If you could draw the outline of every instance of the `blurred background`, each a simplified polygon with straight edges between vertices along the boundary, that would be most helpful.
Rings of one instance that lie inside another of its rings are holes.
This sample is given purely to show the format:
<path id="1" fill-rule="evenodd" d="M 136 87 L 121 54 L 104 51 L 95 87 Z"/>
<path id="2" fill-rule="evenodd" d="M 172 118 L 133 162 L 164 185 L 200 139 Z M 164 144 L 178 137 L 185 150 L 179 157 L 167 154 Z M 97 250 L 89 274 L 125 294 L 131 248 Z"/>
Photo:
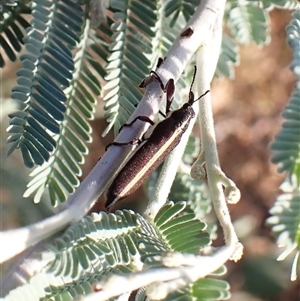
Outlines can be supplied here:
<path id="1" fill-rule="evenodd" d="M 212 92 L 215 125 L 221 165 L 225 173 L 234 181 L 241 191 L 242 197 L 238 205 L 230 205 L 230 212 L 240 238 L 245 247 L 243 259 L 236 264 L 229 261 L 227 279 L 231 286 L 232 296 L 230 301 L 300 301 L 300 281 L 290 282 L 291 259 L 281 262 L 275 261 L 281 251 L 277 248 L 275 239 L 265 224 L 269 209 L 280 192 L 279 187 L 285 176 L 277 173 L 276 168 L 270 161 L 269 144 L 280 129 L 282 121 L 281 113 L 292 92 L 295 79 L 289 67 L 291 60 L 291 50 L 285 40 L 285 28 L 291 17 L 291 12 L 274 9 L 271 13 L 271 33 L 272 39 L 269 45 L 263 48 L 252 45 L 241 47 L 241 63 L 235 70 L 235 80 L 215 79 L 213 83 Z M 18 151 L 6 158 L 6 129 L 8 125 L 7 114 L 15 109 L 9 98 L 11 88 L 15 85 L 15 73 L 21 62 L 13 63 L 8 62 L 1 72 L 1 108 L 0 112 L 1 122 L 1 152 L 0 221 L 2 230 L 19 227 L 41 219 L 52 213 L 53 209 L 44 204 L 33 204 L 32 198 L 24 199 L 22 195 L 28 182 L 29 171 L 24 167 Z M 100 117 L 102 104 L 99 104 L 99 118 L 91 122 L 94 129 L 92 145 L 84 166 L 82 179 L 91 170 L 103 152 L 105 147 L 112 139 L 111 134 L 102 139 L 101 134 L 106 126 L 105 120 Z M 223 243 L 221 231 L 219 243 Z"/>

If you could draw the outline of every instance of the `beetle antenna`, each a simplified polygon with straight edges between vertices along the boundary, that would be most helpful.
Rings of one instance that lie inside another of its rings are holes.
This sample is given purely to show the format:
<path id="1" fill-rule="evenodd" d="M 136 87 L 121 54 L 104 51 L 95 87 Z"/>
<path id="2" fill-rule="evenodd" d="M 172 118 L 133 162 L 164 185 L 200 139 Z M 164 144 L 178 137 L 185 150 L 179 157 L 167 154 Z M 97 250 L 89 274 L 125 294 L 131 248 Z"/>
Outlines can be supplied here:
<path id="1" fill-rule="evenodd" d="M 207 90 L 204 94 L 200 95 L 197 99 L 194 99 L 194 93 L 192 92 L 192 88 L 195 81 L 197 71 L 197 67 L 195 65 L 194 68 L 194 73 L 190 89 L 189 94 L 189 99 L 188 103 L 192 105 L 193 103 L 197 101 L 203 97 L 208 93 L 211 91 L 209 90 Z"/>
<path id="2" fill-rule="evenodd" d="M 190 90 L 190 94 L 192 92 L 192 88 L 195 81 L 197 70 L 196 64 L 194 67 L 194 73 L 191 85 Z"/>
<path id="3" fill-rule="evenodd" d="M 193 100 L 193 103 L 197 101 L 203 97 L 211 91 L 209 90 L 207 90 L 207 91 L 198 97 L 197 99 Z"/>
<path id="4" fill-rule="evenodd" d="M 192 91 L 193 84 L 194 84 L 197 71 L 197 67 L 195 65 L 194 67 L 194 73 L 192 81 L 190 88 L 189 95 L 189 101 L 187 101 L 191 104 L 193 104 L 195 102 L 194 97 L 194 93 Z"/>

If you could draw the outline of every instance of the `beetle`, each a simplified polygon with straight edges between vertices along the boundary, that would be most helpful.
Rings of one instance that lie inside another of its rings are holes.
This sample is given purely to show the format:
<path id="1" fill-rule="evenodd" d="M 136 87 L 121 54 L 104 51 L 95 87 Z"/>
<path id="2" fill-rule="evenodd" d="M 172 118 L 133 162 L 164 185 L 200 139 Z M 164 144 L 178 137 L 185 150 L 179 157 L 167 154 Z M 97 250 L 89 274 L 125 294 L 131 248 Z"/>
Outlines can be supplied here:
<path id="1" fill-rule="evenodd" d="M 140 116 L 135 119 L 130 123 L 124 126 L 129 126 L 138 119 L 154 124 L 146 132 L 140 141 L 136 139 L 130 144 L 138 143 L 140 144 L 124 166 L 117 175 L 108 189 L 106 196 L 106 207 L 110 207 L 120 200 L 126 197 L 136 190 L 141 185 L 145 178 L 163 162 L 166 157 L 179 143 L 182 136 L 188 127 L 191 120 L 196 115 L 192 107 L 193 103 L 206 95 L 210 91 L 208 90 L 198 98 L 196 100 L 192 91 L 192 87 L 195 80 L 196 72 L 196 66 L 189 94 L 188 102 L 180 108 L 176 110 L 170 111 L 171 100 L 170 95 L 174 90 L 173 86 L 175 81 L 169 80 L 164 90 L 167 94 L 166 118 L 160 122 L 155 124 L 148 117 Z M 156 73 L 152 71 L 155 76 L 162 85 L 161 81 Z M 119 143 L 113 142 L 112 144 L 122 145 L 128 143 Z"/>

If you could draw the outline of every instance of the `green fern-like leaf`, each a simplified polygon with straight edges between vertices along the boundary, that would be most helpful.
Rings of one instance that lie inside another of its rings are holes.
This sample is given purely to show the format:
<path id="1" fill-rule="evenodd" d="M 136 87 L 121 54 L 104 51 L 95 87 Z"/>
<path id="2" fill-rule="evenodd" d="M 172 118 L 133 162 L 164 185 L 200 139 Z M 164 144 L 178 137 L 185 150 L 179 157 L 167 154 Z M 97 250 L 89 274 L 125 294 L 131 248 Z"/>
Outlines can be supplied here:
<path id="1" fill-rule="evenodd" d="M 278 259 L 281 260 L 285 259 L 287 256 L 293 252 L 295 253 L 294 261 L 291 275 L 291 279 L 294 280 L 300 275 L 300 257 L 299 259 L 300 251 L 300 198 L 299 187 L 297 183 L 291 186 L 290 182 L 286 181 L 282 186 L 284 193 L 279 196 L 274 206 L 270 209 L 270 213 L 272 216 L 268 218 L 267 222 L 272 228 L 273 233 L 278 237 L 277 243 L 281 247 L 285 248 L 284 252 L 280 255 Z"/>
<path id="2" fill-rule="evenodd" d="M 178 34 L 185 24 L 184 18 L 180 15 L 175 25 L 171 28 L 165 24 L 163 11 L 164 7 L 160 2 L 147 1 L 141 6 L 139 1 L 130 2 L 128 6 L 124 5 L 119 5 L 118 1 L 111 1 L 111 8 L 115 13 L 115 22 L 111 27 L 114 32 L 112 36 L 113 41 L 110 47 L 111 54 L 108 59 L 109 62 L 106 68 L 108 74 L 105 78 L 107 83 L 104 89 L 108 93 L 103 97 L 106 102 L 105 109 L 105 116 L 110 124 L 104 132 L 104 136 L 114 125 L 114 132 L 117 133 L 121 125 L 125 123 L 134 110 L 137 104 L 141 100 L 142 91 L 137 87 L 143 77 L 149 74 L 150 68 L 155 66 L 159 57 L 163 57 Z M 174 100 L 172 104 L 172 109 L 176 108 L 182 101 L 182 92 L 186 87 L 185 80 L 180 79 L 177 84 Z M 143 16 L 143 10 L 147 12 L 148 17 L 135 19 L 138 14 Z M 147 31 L 143 23 L 147 20 L 151 27 L 148 24 Z M 142 30 L 136 31 L 136 26 L 140 24 Z M 127 60 L 134 62 L 134 65 L 129 66 Z M 140 69 L 133 76 L 132 70 Z M 165 111 L 163 103 L 161 111 Z"/>
<path id="3" fill-rule="evenodd" d="M 179 172 L 176 176 L 175 180 L 172 186 L 169 197 L 171 199 L 175 202 L 186 200 L 196 213 L 199 218 L 204 218 L 206 214 L 208 214 L 211 210 L 211 204 L 209 199 L 207 193 L 205 185 L 201 184 L 197 181 L 193 180 L 189 174 L 181 172 Z"/>
<path id="4" fill-rule="evenodd" d="M 42 259 L 49 264 L 41 271 L 31 278 L 28 283 L 13 290 L 5 297 L 5 301 L 71 300 L 79 295 L 85 295 L 93 291 L 93 285 L 101 280 L 105 274 L 107 276 L 112 273 L 128 273 L 138 265 L 138 247 L 135 233 L 139 230 L 136 214 L 131 211 L 123 210 L 125 211 L 118 211 L 114 214 L 107 214 L 103 212 L 86 217 L 81 221 L 71 226 L 47 248 L 48 250 L 42 253 Z"/>
<path id="5" fill-rule="evenodd" d="M 148 265 L 160 265 L 156 257 L 160 257 L 165 251 L 179 251 L 195 253 L 202 247 L 207 245 L 210 240 L 205 230 L 206 225 L 197 219 L 193 213 L 183 201 L 177 204 L 169 203 L 160 210 L 153 224 L 149 223 L 143 217 L 129 210 L 117 211 L 114 215 L 103 212 L 86 217 L 79 222 L 70 226 L 62 235 L 54 240 L 41 255 L 42 262 L 49 263 L 42 270 L 38 272 L 24 285 L 13 290 L 5 297 L 3 301 L 71 300 L 79 295 L 86 295 L 92 292 L 95 283 L 112 274 L 125 274 L 142 269 L 143 264 L 141 259 Z M 207 296 L 219 294 L 214 290 L 218 290 L 220 295 L 223 290 L 219 281 L 208 278 L 200 284 L 196 283 L 188 289 L 189 295 L 193 294 L 191 287 L 195 292 L 205 290 L 209 287 Z M 226 271 L 221 268 L 212 275 L 221 275 Z M 186 239 L 182 242 L 182 230 Z M 208 298 L 202 300 L 211 300 Z"/>
<path id="6" fill-rule="evenodd" d="M 74 281 L 84 273 L 99 272 L 104 273 L 106 269 L 111 269 L 117 266 L 122 265 L 130 268 L 131 261 L 131 257 L 138 253 L 135 236 L 133 235 L 137 228 L 136 218 L 133 212 L 124 210 L 123 212 L 119 211 L 115 214 L 107 214 L 103 212 L 87 217 L 80 223 L 69 227 L 65 233 L 53 243 L 50 249 L 55 257 L 47 271 L 65 277 L 70 276 Z"/>
<path id="7" fill-rule="evenodd" d="M 191 178 L 190 173 L 190 167 L 193 163 L 197 154 L 199 153 L 200 149 L 199 144 L 199 140 L 192 136 L 190 136 L 183 157 L 183 162 L 179 171 L 176 176 L 169 195 L 169 199 L 176 203 L 185 200 L 192 209 L 196 215 L 200 220 L 205 220 L 205 216 L 211 211 L 211 203 L 208 197 L 207 192 L 206 186 Z"/>
<path id="8" fill-rule="evenodd" d="M 157 214 L 152 225 L 142 219 L 138 219 L 138 222 L 141 223 L 141 233 L 137 235 L 142 241 L 140 247 L 142 254 L 141 259 L 147 266 L 154 267 L 161 266 L 160 258 L 164 253 L 173 251 L 197 254 L 200 249 L 208 245 L 210 242 L 209 234 L 205 231 L 206 227 L 204 223 L 197 219 L 193 211 L 189 208 L 185 202 L 179 202 L 175 204 L 169 201 Z M 182 290 L 173 293 L 168 296 L 166 300 L 224 300 L 229 298 L 229 286 L 227 282 L 210 278 L 201 279 Z M 223 266 L 213 274 L 217 275 L 221 275 L 225 273 L 225 268 Z"/>
<path id="9" fill-rule="evenodd" d="M 195 300 L 200 301 L 208 301 L 225 300 L 229 299 L 231 295 L 229 291 L 229 285 L 226 281 L 218 279 L 209 278 L 205 278 L 197 281 L 191 285 L 187 288 L 171 294 L 169 294 L 165 301 L 191 301 Z"/>
<path id="10" fill-rule="evenodd" d="M 293 51 L 293 57 L 291 65 L 292 70 L 299 80 L 300 80 L 300 67 L 299 69 L 300 61 L 300 38 L 299 34 L 300 30 L 300 11 L 296 10 L 292 15 L 293 18 L 290 23 L 287 27 L 286 29 L 287 33 L 287 39 L 290 46 L 292 47 Z M 299 82 L 298 84 L 298 89 L 299 87 Z M 299 4 L 299 8 L 300 10 L 300 6 Z"/>
<path id="11" fill-rule="evenodd" d="M 298 178 L 298 183 L 300 183 L 300 178 L 299 174 L 300 166 L 300 122 L 299 118 L 300 110 L 300 89 L 296 89 L 292 95 L 290 100 L 284 111 L 283 116 L 286 119 L 282 126 L 282 129 L 279 134 L 275 137 L 275 141 L 272 143 L 270 147 L 273 152 L 272 162 L 277 164 L 279 172 L 283 172 L 286 171 L 290 174 L 295 174 Z"/>
<path id="12" fill-rule="evenodd" d="M 185 202 L 180 202 L 175 204 L 174 203 L 170 203 L 162 208 L 159 212 L 155 218 L 154 223 L 160 232 L 166 243 L 173 251 L 193 253 L 197 252 L 200 248 L 210 243 L 210 239 L 205 231 L 206 225 L 198 220 L 195 216 L 194 212 L 188 208 Z M 184 231 L 186 240 L 182 241 L 182 235 L 181 231 Z"/>
<path id="13" fill-rule="evenodd" d="M 81 30 L 80 17 L 83 12 L 79 2 L 77 0 L 65 2 L 64 4 L 59 1 L 55 1 L 53 6 L 48 0 L 41 0 L 32 3 L 32 12 L 33 18 L 31 22 L 31 27 L 27 28 L 27 34 L 24 40 L 27 53 L 21 56 L 22 67 L 18 72 L 17 86 L 13 87 L 11 97 L 20 102 L 22 111 L 18 111 L 10 116 L 10 122 L 8 142 L 11 144 L 8 153 L 9 154 L 17 148 L 21 149 L 24 162 L 27 167 L 33 167 L 34 164 L 41 165 L 50 159 L 50 153 L 56 148 L 56 142 L 50 133 L 60 134 L 60 127 L 59 123 L 64 120 L 66 96 L 62 91 L 62 87 L 69 87 L 72 77 L 72 73 L 74 69 L 74 65 L 70 48 L 74 47 L 79 40 Z M 64 14 L 68 12 L 68 17 Z"/>
<path id="14" fill-rule="evenodd" d="M 266 9 L 271 9 L 275 7 L 277 7 L 287 9 L 297 9 L 295 8 L 299 7 L 299 2 L 298 4 L 297 0 L 265 0 L 263 1 L 259 1 L 263 6 Z"/>
<path id="15" fill-rule="evenodd" d="M 271 145 L 271 149 L 273 152 L 272 161 L 276 163 L 280 172 L 284 171 L 288 173 L 287 177 L 282 186 L 283 194 L 279 196 L 274 206 L 270 209 L 271 217 L 267 220 L 268 224 L 272 226 L 272 230 L 278 237 L 278 245 L 285 248 L 284 252 L 279 256 L 278 260 L 282 260 L 295 250 L 295 255 L 292 268 L 291 279 L 295 280 L 300 273 L 300 196 L 300 124 L 299 120 L 300 110 L 300 53 L 300 11 L 298 10 L 292 14 L 293 18 L 291 22 L 286 28 L 288 37 L 288 41 L 293 50 L 293 59 L 291 64 L 291 68 L 298 79 L 295 89 L 284 111 L 283 116 L 285 119 L 281 130 Z"/>
<path id="16" fill-rule="evenodd" d="M 99 81 L 105 74 L 104 68 L 101 67 L 101 60 L 104 61 L 108 53 L 107 45 L 103 45 L 103 40 L 106 38 L 105 31 L 109 30 L 107 25 L 101 25 L 101 34 L 99 29 L 90 29 L 90 22 L 87 22 L 80 43 L 76 48 L 76 53 L 74 58 L 75 68 L 70 87 L 64 90 L 66 97 L 66 106 L 67 110 L 65 118 L 61 125 L 61 134 L 56 136 L 57 145 L 55 153 L 52 155 L 51 160 L 42 166 L 35 169 L 30 176 L 34 177 L 27 186 L 29 187 L 23 195 L 27 197 L 35 192 L 35 202 L 39 202 L 41 196 L 47 188 L 52 203 L 55 207 L 59 202 L 63 202 L 74 190 L 79 184 L 78 178 L 81 174 L 81 169 L 79 165 L 84 162 L 84 154 L 87 154 L 88 150 L 85 144 L 91 141 L 91 128 L 86 120 L 94 118 L 94 108 L 101 91 L 101 87 Z"/>
<path id="17" fill-rule="evenodd" d="M 8 294 L 5 298 L 0 300 L 7 301 L 46 301 L 53 300 L 57 301 L 66 300 L 70 301 L 77 297 L 87 295 L 94 292 L 94 285 L 103 279 L 103 274 L 96 272 L 95 273 L 83 274 L 78 280 L 73 281 L 64 277 L 56 277 L 52 274 L 46 273 L 39 273 L 32 277 L 29 283 L 19 287 Z M 123 266 L 115 268 L 113 271 L 107 274 L 109 276 L 115 274 L 127 274 L 132 271 Z"/>
<path id="18" fill-rule="evenodd" d="M 28 6 L 18 1 L 6 1 L 0 4 L 0 41 L 1 47 L 7 56 L 10 61 L 16 61 L 16 53 L 20 52 L 24 43 L 23 41 L 24 33 L 24 29 L 28 28 L 31 25 L 23 18 L 22 14 L 30 14 L 31 10 Z M 5 66 L 5 62 L 1 52 L 0 54 L 0 68 L 3 68 Z"/>
<path id="19" fill-rule="evenodd" d="M 114 0 L 110 2 L 111 8 L 114 12 L 114 23 L 111 27 L 113 32 L 112 39 L 113 41 L 109 47 L 111 54 L 108 58 L 108 63 L 106 67 L 107 73 L 105 79 L 107 83 L 104 88 L 108 93 L 104 96 L 105 106 L 105 116 L 110 124 L 106 130 L 105 133 L 114 125 L 115 134 L 119 129 L 127 120 L 132 113 L 141 98 L 142 92 L 138 87 L 139 84 L 149 71 L 151 63 L 149 59 L 153 51 L 151 41 L 155 36 L 155 29 L 158 18 L 156 2 L 149 0 L 141 2 L 136 0 L 134 1 L 126 2 L 119 0 Z"/>
<path id="20" fill-rule="evenodd" d="M 231 31 L 232 35 L 237 42 L 244 44 L 248 44 L 254 42 L 259 45 L 267 44 L 270 40 L 270 36 L 268 26 L 269 20 L 268 13 L 261 8 L 256 4 L 249 3 L 246 5 L 242 5 L 238 2 L 233 1 L 232 5 L 228 11 L 227 19 L 227 23 Z"/>
<path id="21" fill-rule="evenodd" d="M 188 21 L 193 14 L 196 7 L 199 5 L 200 1 L 198 0 L 179 0 L 181 1 L 175 0 L 169 0 L 166 5 L 165 8 L 165 16 L 168 17 L 172 17 L 170 20 L 170 27 L 172 27 L 176 24 L 177 20 L 181 13 L 184 17 L 186 22 Z"/>
<path id="22" fill-rule="evenodd" d="M 239 64 L 239 59 L 238 46 L 233 39 L 231 39 L 228 35 L 224 34 L 223 35 L 220 56 L 217 65 L 217 67 L 214 75 L 218 77 L 225 76 L 232 79 L 234 78 L 234 69 L 233 67 L 238 64 Z"/>
<path id="23" fill-rule="evenodd" d="M 276 163 L 280 172 L 287 171 L 290 175 L 294 174 L 298 179 L 298 183 L 300 183 L 300 138 L 300 123 L 299 119 L 300 111 L 300 83 L 299 80 L 295 87 L 295 89 L 283 113 L 283 117 L 285 118 L 285 122 L 283 123 L 281 132 L 276 136 L 275 140 L 271 145 L 271 149 L 274 153 L 272 157 L 272 162 Z M 291 64 L 291 68 L 300 81 L 300 38 L 299 34 L 300 30 L 300 11 L 296 11 L 292 14 L 293 18 L 291 22 L 287 27 L 288 41 L 293 50 L 293 59 Z"/>

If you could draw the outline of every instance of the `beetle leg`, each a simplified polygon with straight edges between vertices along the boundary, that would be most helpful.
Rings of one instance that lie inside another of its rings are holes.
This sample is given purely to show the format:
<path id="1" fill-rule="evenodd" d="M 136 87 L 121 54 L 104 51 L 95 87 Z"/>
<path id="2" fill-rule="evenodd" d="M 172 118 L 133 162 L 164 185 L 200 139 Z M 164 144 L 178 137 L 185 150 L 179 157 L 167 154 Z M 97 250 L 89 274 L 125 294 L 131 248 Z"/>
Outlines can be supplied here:
<path id="1" fill-rule="evenodd" d="M 149 117 L 145 116 L 138 116 L 129 123 L 125 124 L 120 128 L 119 132 L 121 131 L 123 127 L 127 126 L 131 126 L 133 124 L 138 120 L 145 121 L 143 122 L 148 122 L 153 126 L 155 124 Z M 132 145 L 136 144 L 140 144 L 144 139 L 141 140 L 137 138 L 136 138 L 131 141 L 127 142 L 114 142 L 110 143 L 106 146 L 105 150 L 107 150 L 109 146 L 113 145 L 117 145 L 121 146 L 122 145 L 126 145 L 130 144 Z"/>
<path id="2" fill-rule="evenodd" d="M 129 123 L 124 124 L 119 130 L 119 132 L 124 128 L 122 127 L 127 127 L 132 125 L 133 124 L 138 120 L 139 120 L 150 123 L 152 125 L 156 124 L 148 117 L 146 116 L 137 116 L 137 117 L 133 119 L 134 120 Z"/>
<path id="3" fill-rule="evenodd" d="M 175 91 L 174 79 L 169 79 L 164 87 L 161 79 L 158 74 L 154 71 L 149 72 L 152 74 L 153 74 L 160 84 L 161 87 L 164 92 L 166 92 L 166 112 L 165 116 L 164 114 L 160 112 L 164 117 L 170 112 L 170 107 L 172 103 Z"/>
<path id="4" fill-rule="evenodd" d="M 160 83 L 161 88 L 165 93 L 165 88 L 161 79 L 157 73 L 155 71 L 151 70 L 150 73 L 151 74 L 153 74 L 156 80 Z"/>
<path id="5" fill-rule="evenodd" d="M 127 145 L 131 144 L 132 145 L 139 144 L 143 141 L 137 138 L 134 139 L 128 142 L 115 142 L 115 141 L 111 143 L 110 143 L 106 146 L 105 151 L 112 145 L 122 146 L 123 145 Z"/>
<path id="6" fill-rule="evenodd" d="M 156 67 L 156 70 L 162 65 L 166 58 L 163 58 L 159 57 L 158 60 Z"/>
<path id="7" fill-rule="evenodd" d="M 175 90 L 174 79 L 169 79 L 167 83 L 166 84 L 165 88 L 166 96 L 166 115 L 170 112 L 170 108 L 174 97 Z"/>

